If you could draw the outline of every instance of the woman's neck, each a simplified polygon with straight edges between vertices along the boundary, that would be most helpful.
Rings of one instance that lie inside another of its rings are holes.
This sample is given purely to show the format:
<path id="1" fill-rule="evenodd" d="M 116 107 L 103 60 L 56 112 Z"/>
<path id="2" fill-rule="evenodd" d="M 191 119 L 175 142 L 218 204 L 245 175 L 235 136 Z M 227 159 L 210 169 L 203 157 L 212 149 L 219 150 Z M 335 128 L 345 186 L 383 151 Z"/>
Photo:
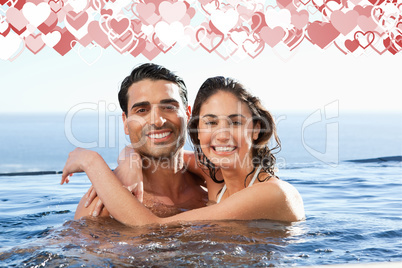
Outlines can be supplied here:
<path id="1" fill-rule="evenodd" d="M 221 168 L 222 174 L 226 187 L 226 192 L 223 196 L 227 197 L 245 188 L 244 182 L 248 174 L 249 175 L 247 182 L 248 183 L 249 183 L 254 174 L 256 170 L 253 171 L 254 167 L 250 160 L 250 162 L 244 168 L 244 166 L 240 168 Z M 254 172 L 251 174 L 249 173 Z M 248 186 L 247 184 L 246 187 Z"/>

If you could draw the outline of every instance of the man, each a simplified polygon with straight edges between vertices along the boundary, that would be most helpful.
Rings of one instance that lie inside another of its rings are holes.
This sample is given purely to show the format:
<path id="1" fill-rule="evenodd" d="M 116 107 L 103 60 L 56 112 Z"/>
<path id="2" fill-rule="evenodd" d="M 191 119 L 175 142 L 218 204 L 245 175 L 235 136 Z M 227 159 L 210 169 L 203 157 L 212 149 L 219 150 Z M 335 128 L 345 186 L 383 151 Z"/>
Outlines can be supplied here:
<path id="1" fill-rule="evenodd" d="M 122 152 L 119 164 L 114 173 L 127 188 L 142 178 L 144 191 L 143 204 L 158 216 L 163 217 L 171 216 L 180 212 L 205 206 L 208 199 L 207 194 L 203 187 L 204 183 L 203 179 L 185 170 L 183 158 L 183 150 L 186 134 L 186 128 L 191 112 L 187 102 L 187 90 L 183 80 L 164 67 L 154 64 L 148 63 L 135 68 L 130 75 L 125 78 L 121 85 L 119 93 L 119 102 L 123 112 L 122 116 L 124 124 L 125 135 L 129 135 L 132 147 L 142 157 L 142 175 L 140 169 L 135 169 L 135 165 L 130 158 L 123 160 L 121 159 L 130 155 L 130 149 Z M 85 194 L 80 202 L 75 213 L 75 219 L 90 215 L 97 214 L 96 206 L 101 204 L 97 196 L 89 206 L 85 205 L 89 194 Z M 101 211 L 100 216 L 108 216 L 109 212 L 105 208 Z"/>

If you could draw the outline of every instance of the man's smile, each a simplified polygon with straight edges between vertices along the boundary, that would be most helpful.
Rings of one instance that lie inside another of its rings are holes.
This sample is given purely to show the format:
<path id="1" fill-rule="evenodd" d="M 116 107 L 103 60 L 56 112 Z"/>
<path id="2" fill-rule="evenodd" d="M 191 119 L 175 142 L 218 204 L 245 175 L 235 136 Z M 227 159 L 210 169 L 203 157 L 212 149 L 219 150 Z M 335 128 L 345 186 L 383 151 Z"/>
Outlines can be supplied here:
<path id="1" fill-rule="evenodd" d="M 154 141 L 159 142 L 167 140 L 171 137 L 171 134 L 174 133 L 170 130 L 161 130 L 159 131 L 153 131 L 146 134 L 146 136 L 150 138 L 150 139 Z"/>

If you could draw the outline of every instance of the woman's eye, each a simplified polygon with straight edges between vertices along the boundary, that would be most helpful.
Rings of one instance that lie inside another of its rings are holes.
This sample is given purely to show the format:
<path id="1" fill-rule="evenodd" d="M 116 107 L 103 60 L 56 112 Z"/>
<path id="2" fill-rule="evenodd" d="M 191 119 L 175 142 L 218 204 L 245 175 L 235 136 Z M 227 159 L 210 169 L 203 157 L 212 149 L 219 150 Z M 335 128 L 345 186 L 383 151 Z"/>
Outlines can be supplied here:
<path id="1" fill-rule="evenodd" d="M 242 125 L 242 122 L 240 121 L 232 121 L 232 124 L 235 125 Z"/>
<path id="2" fill-rule="evenodd" d="M 208 121 L 204 123 L 207 125 L 216 125 L 217 123 L 213 121 Z"/>

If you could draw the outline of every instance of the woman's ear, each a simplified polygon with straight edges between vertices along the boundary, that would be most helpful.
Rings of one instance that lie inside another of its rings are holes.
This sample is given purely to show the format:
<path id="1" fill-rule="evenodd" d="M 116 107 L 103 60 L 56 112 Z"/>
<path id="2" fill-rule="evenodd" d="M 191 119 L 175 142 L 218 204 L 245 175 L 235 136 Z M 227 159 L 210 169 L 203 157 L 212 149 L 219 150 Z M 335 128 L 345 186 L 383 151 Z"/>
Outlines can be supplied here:
<path id="1" fill-rule="evenodd" d="M 261 129 L 261 125 L 259 121 L 255 124 L 255 125 L 253 129 L 253 133 L 252 136 L 253 140 L 257 140 Z"/>

